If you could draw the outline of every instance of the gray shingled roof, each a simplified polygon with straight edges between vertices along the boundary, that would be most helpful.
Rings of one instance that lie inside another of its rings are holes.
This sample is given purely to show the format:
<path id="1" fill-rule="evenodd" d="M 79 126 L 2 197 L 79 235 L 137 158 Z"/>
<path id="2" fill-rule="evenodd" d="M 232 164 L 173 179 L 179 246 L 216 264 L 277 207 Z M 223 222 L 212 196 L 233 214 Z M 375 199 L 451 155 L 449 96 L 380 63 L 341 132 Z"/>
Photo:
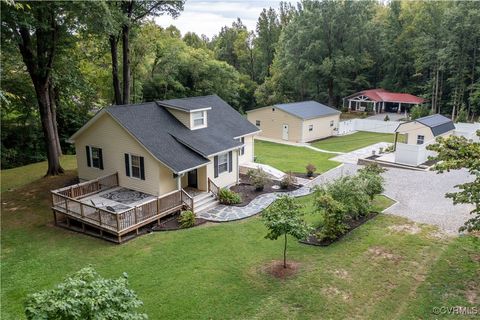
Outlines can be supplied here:
<path id="1" fill-rule="evenodd" d="M 433 114 L 435 115 L 431 115 L 414 120 L 426 126 L 430 127 L 434 136 L 437 136 L 447 132 L 456 129 L 452 120 L 442 115 L 438 114 Z"/>
<path id="2" fill-rule="evenodd" d="M 197 105 L 211 107 L 212 109 L 207 111 L 207 128 L 192 130 L 186 127 L 164 108 L 166 104 L 170 105 L 171 100 L 123 106 L 112 106 L 105 110 L 118 121 L 146 148 L 158 159 L 176 172 L 180 172 L 208 163 L 208 156 L 230 149 L 238 147 L 242 144 L 233 138 L 259 131 L 259 130 L 224 101 L 216 95 L 196 97 L 181 100 L 193 106 L 197 101 Z"/>
<path id="3" fill-rule="evenodd" d="M 195 97 L 196 99 L 192 98 L 185 98 L 173 99 L 161 101 L 163 104 L 179 109 L 183 110 L 188 112 L 191 111 L 199 109 L 209 108 L 210 106 L 208 105 L 202 104 L 209 101 L 203 101 L 199 98 L 201 97 Z"/>
<path id="4" fill-rule="evenodd" d="M 300 118 L 305 120 L 314 118 L 340 114 L 341 112 L 335 109 L 322 104 L 315 101 L 305 101 L 303 102 L 298 102 L 282 104 L 276 104 L 275 107 Z"/>

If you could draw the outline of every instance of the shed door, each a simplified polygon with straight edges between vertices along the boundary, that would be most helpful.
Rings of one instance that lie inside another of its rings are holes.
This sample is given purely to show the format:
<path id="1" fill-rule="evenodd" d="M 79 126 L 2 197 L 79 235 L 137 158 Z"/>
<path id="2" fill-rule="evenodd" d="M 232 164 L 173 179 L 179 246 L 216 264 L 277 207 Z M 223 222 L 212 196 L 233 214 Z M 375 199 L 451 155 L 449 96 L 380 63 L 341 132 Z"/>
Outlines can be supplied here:
<path id="1" fill-rule="evenodd" d="M 289 140 L 289 136 L 288 131 L 289 133 L 289 128 L 288 124 L 283 124 L 282 139 L 285 140 Z"/>

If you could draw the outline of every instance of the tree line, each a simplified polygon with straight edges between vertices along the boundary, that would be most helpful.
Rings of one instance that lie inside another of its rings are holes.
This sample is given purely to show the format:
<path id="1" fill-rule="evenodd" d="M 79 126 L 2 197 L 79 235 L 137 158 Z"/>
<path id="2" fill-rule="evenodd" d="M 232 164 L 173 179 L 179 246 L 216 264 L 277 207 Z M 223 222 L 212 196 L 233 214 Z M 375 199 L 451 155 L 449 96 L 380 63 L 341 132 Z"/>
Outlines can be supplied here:
<path id="1" fill-rule="evenodd" d="M 241 112 L 274 103 L 313 99 L 340 109 L 344 107 L 343 97 L 363 89 L 381 87 L 388 90 L 411 93 L 427 98 L 430 111 L 455 116 L 462 113 L 469 121 L 477 119 L 480 113 L 480 9 L 475 2 L 461 1 L 456 2 L 366 1 L 304 1 L 294 5 L 283 1 L 278 9 L 266 8 L 259 15 L 255 30 L 249 30 L 239 18 L 210 38 L 190 32 L 183 35 L 173 26 L 162 28 L 153 21 L 165 15 L 179 16 L 184 8 L 184 1 L 165 1 L 25 2 L 1 0 L 2 51 L 1 60 L 2 66 L 0 98 L 2 102 L 2 168 L 14 167 L 47 158 L 49 163 L 48 175 L 62 173 L 58 155 L 74 151 L 65 140 L 103 106 L 216 93 Z"/>

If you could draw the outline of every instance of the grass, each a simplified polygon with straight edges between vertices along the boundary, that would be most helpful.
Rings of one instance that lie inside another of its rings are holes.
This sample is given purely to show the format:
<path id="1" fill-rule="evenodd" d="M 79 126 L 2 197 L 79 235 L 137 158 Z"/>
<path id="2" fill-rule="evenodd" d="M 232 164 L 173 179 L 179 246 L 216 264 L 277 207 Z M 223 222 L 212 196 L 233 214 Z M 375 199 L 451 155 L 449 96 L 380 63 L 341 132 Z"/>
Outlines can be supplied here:
<path id="1" fill-rule="evenodd" d="M 46 171 L 48 166 L 46 160 L 41 162 L 35 163 L 20 167 L 5 170 L 1 170 L 1 192 L 14 189 L 18 187 L 29 183 L 42 178 Z M 76 160 L 75 155 L 65 155 L 60 158 L 62 167 L 66 170 L 72 170 L 76 168 Z"/>
<path id="2" fill-rule="evenodd" d="M 317 169 L 316 173 L 322 173 L 339 165 L 341 163 L 329 160 L 336 154 L 331 154 L 319 152 L 303 147 L 299 147 L 286 145 L 263 141 L 257 140 L 255 142 L 255 153 L 257 162 L 267 164 L 285 172 L 291 171 L 293 172 L 304 173 L 307 164 L 312 163 Z"/>
<path id="3" fill-rule="evenodd" d="M 143 310 L 152 319 L 268 319 L 291 318 L 308 319 L 317 318 L 336 319 L 354 318 L 363 319 L 396 319 L 433 318 L 432 306 L 472 306 L 479 303 L 477 295 L 474 301 L 472 291 L 478 293 L 478 279 L 480 275 L 479 239 L 474 237 L 451 238 L 440 236 L 435 227 L 421 226 L 420 232 L 412 234 L 390 230 L 391 226 L 412 224 L 408 220 L 390 215 L 379 215 L 329 247 L 306 246 L 290 239 L 287 258 L 300 263 L 299 273 L 291 279 L 281 281 L 273 278 L 264 271 L 264 266 L 272 260 L 282 259 L 282 240 L 274 241 L 265 239 L 266 230 L 258 217 L 230 223 L 208 224 L 201 227 L 179 231 L 154 233 L 140 237 L 120 246 L 53 226 L 49 200 L 49 189 L 62 186 L 76 175 L 72 170 L 64 176 L 37 180 L 16 190 L 2 193 L 1 258 L 1 319 L 23 319 L 23 302 L 27 294 L 52 287 L 74 272 L 90 264 L 105 277 L 119 277 L 124 271 L 129 274 L 130 285 L 144 302 Z M 303 210 L 312 211 L 311 196 L 300 199 L 307 207 Z M 309 222 L 319 218 L 315 215 L 307 214 Z M 33 175 L 41 177 L 43 169 Z"/>
<path id="4" fill-rule="evenodd" d="M 349 135 L 332 137 L 312 143 L 313 146 L 322 149 L 330 151 L 343 152 L 348 152 L 371 145 L 380 142 L 387 142 L 394 143 L 394 134 L 388 133 L 383 133 L 365 132 L 361 131 Z"/>

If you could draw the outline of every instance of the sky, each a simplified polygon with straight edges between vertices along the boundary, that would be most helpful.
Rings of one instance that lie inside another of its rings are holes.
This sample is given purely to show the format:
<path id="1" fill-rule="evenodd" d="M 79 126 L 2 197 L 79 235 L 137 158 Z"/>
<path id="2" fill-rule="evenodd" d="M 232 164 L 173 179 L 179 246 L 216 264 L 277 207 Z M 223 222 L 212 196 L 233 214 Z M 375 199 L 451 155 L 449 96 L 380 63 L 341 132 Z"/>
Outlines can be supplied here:
<path id="1" fill-rule="evenodd" d="M 281 0 L 208 0 L 186 0 L 183 11 L 178 18 L 174 19 L 169 16 L 160 16 L 155 19 L 156 23 L 163 27 L 174 25 L 181 31 L 182 35 L 189 31 L 197 33 L 199 35 L 204 34 L 211 39 L 213 35 L 218 34 L 221 28 L 226 25 L 230 26 L 235 19 L 239 17 L 249 30 L 255 30 L 257 20 L 263 8 L 267 8 L 271 7 L 278 9 Z"/>

